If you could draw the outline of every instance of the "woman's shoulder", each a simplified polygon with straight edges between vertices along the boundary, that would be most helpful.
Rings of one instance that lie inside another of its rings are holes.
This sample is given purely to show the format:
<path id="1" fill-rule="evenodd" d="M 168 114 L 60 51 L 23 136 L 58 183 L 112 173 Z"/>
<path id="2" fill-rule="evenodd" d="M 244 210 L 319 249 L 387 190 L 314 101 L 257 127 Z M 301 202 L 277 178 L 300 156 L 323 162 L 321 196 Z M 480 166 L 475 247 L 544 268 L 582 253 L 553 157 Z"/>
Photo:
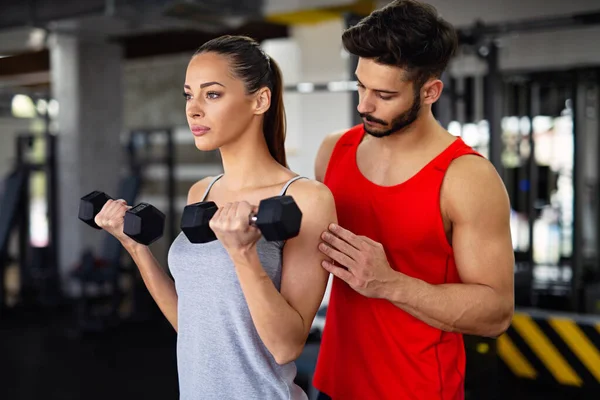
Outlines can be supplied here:
<path id="1" fill-rule="evenodd" d="M 190 204 L 201 201 L 204 194 L 206 190 L 210 184 L 217 176 L 208 176 L 202 179 L 201 179 L 193 184 L 190 188 L 188 192 L 188 196 L 187 203 Z"/>
<path id="2" fill-rule="evenodd" d="M 332 193 L 326 185 L 314 179 L 302 177 L 304 179 L 297 179 L 289 186 L 285 194 L 291 196 L 295 201 L 303 212 L 305 215 L 309 209 L 312 213 L 313 207 L 319 207 L 325 211 L 330 210 L 335 210 L 335 205 Z"/>
<path id="3" fill-rule="evenodd" d="M 330 190 L 326 185 L 319 181 L 308 177 L 303 175 L 299 175 L 295 177 L 295 179 L 289 186 L 287 192 L 289 194 L 294 193 L 297 195 L 302 196 L 306 195 L 310 196 L 315 195 L 324 195 L 331 194 Z"/>

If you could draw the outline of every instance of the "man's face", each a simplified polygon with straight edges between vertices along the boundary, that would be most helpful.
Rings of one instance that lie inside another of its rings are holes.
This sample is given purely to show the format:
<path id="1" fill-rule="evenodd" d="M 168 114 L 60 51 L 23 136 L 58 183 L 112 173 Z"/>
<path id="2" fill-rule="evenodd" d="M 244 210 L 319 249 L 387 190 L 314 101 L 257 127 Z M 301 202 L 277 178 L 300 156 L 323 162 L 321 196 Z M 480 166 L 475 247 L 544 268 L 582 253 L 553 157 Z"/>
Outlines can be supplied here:
<path id="1" fill-rule="evenodd" d="M 406 80 L 406 73 L 404 69 L 378 64 L 373 60 L 360 58 L 356 71 L 356 76 L 358 81 L 359 103 L 357 109 L 363 120 L 365 131 L 375 137 L 384 137 L 400 131 L 411 125 L 418 118 L 421 107 L 421 100 L 420 91 L 415 89 L 413 82 Z"/>

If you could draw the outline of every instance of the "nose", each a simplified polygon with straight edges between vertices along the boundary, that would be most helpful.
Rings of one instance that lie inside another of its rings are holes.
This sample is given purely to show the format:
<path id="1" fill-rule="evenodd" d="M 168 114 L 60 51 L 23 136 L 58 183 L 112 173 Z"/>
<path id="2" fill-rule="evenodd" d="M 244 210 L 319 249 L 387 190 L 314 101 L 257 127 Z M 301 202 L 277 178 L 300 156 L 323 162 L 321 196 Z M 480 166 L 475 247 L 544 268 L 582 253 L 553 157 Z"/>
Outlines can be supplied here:
<path id="1" fill-rule="evenodd" d="M 362 114 L 367 114 L 372 113 L 376 110 L 375 109 L 374 105 L 369 96 L 363 94 L 359 96 L 359 102 L 357 106 L 357 111 Z"/>
<path id="2" fill-rule="evenodd" d="M 204 113 L 202 109 L 199 104 L 195 101 L 191 101 L 188 103 L 187 110 L 187 114 L 189 118 L 199 118 L 204 116 Z"/>

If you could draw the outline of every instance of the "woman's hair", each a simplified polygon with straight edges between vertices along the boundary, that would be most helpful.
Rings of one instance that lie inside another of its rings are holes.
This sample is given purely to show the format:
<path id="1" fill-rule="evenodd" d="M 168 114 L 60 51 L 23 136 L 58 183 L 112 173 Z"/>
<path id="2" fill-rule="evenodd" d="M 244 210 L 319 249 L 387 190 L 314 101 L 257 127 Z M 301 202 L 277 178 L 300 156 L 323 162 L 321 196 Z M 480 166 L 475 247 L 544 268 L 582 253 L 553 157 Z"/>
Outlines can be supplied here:
<path id="1" fill-rule="evenodd" d="M 252 94 L 264 87 L 268 87 L 271 92 L 271 105 L 265 115 L 263 130 L 270 154 L 282 165 L 287 167 L 287 163 L 285 151 L 286 119 L 283 101 L 283 91 L 282 75 L 279 67 L 275 61 L 261 49 L 259 43 L 253 39 L 245 36 L 224 35 L 206 42 L 195 52 L 194 56 L 202 53 L 213 52 L 229 58 L 233 75 L 243 81 L 248 94 Z"/>

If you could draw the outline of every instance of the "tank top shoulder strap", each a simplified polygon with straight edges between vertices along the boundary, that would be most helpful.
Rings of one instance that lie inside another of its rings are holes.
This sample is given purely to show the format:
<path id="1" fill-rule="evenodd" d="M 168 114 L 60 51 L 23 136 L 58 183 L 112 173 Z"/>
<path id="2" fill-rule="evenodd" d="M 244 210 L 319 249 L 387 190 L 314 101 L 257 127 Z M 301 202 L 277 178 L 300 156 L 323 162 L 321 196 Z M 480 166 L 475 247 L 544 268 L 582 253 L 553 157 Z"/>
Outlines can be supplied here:
<path id="1" fill-rule="evenodd" d="M 352 127 L 343 134 L 337 142 L 336 146 L 350 147 L 354 147 L 359 145 L 364 135 L 364 126 L 361 124 Z"/>
<path id="2" fill-rule="evenodd" d="M 446 171 L 452 162 L 455 159 L 465 155 L 476 155 L 482 157 L 482 155 L 471 147 L 466 144 L 460 137 L 457 137 L 455 141 L 451 143 L 448 147 L 437 159 L 435 165 L 436 169 L 440 170 L 444 172 Z"/>
<path id="3" fill-rule="evenodd" d="M 353 158 L 352 154 L 356 151 L 356 149 L 361 142 L 364 135 L 364 129 L 363 125 L 357 125 L 344 132 L 336 142 L 329 158 L 328 165 L 333 165 L 338 164 L 341 162 L 352 162 Z M 325 172 L 324 181 L 328 181 L 330 177 L 330 168 L 328 167 Z"/>
<path id="4" fill-rule="evenodd" d="M 360 143 L 364 135 L 364 130 L 363 125 L 356 125 L 347 131 L 339 138 L 334 147 L 329 160 L 337 159 L 341 154 L 345 154 L 349 150 L 356 148 Z"/>
<path id="5" fill-rule="evenodd" d="M 224 174 L 219 174 L 213 178 L 208 186 L 205 191 L 201 201 L 204 202 L 209 193 L 212 187 L 215 183 L 215 182 L 221 178 Z"/>
<path id="6" fill-rule="evenodd" d="M 280 196 L 284 196 L 287 191 L 288 187 L 294 182 L 297 180 L 302 179 L 308 179 L 307 177 L 301 176 L 297 176 L 293 178 L 292 178 L 286 182 L 279 195 Z"/>

